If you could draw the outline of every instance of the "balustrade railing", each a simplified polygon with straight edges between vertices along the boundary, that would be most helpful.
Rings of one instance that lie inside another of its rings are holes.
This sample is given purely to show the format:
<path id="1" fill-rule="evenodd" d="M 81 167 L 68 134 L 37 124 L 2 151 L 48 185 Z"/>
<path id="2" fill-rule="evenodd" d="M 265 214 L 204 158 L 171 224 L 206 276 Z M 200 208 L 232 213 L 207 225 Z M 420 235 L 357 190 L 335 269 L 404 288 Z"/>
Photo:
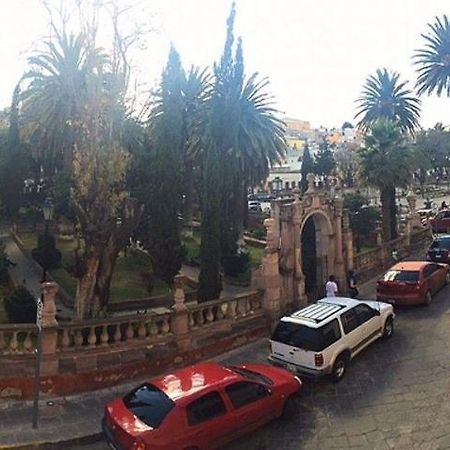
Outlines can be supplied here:
<path id="1" fill-rule="evenodd" d="M 33 324 L 13 324 L 9 325 L 0 325 L 0 355 L 17 355 L 32 354 L 36 347 L 38 328 Z"/>
<path id="2" fill-rule="evenodd" d="M 217 322 L 228 319 L 235 320 L 249 316 L 262 311 L 262 297 L 259 291 L 254 291 L 248 294 L 244 294 L 230 299 L 220 299 L 202 303 L 198 305 L 188 307 L 189 319 L 189 327 L 191 330 L 202 327 Z"/>
<path id="3" fill-rule="evenodd" d="M 65 351 L 75 350 L 81 348 L 93 348 L 111 345 L 118 345 L 134 341 L 159 339 L 172 334 L 171 324 L 172 312 L 164 314 L 153 314 L 126 316 L 100 321 L 99 320 L 80 323 L 74 323 L 60 324 L 58 331 L 58 350 Z"/>

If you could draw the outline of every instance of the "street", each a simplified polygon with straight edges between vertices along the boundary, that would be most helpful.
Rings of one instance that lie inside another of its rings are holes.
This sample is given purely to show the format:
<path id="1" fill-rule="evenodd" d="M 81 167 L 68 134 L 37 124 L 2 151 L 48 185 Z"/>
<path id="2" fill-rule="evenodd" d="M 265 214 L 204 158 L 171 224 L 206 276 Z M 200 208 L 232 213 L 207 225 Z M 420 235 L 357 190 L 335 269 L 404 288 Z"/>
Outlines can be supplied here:
<path id="1" fill-rule="evenodd" d="M 297 418 L 290 422 L 275 421 L 254 433 L 227 446 L 225 450 L 283 450 L 347 448 L 374 449 L 450 449 L 450 359 L 448 351 L 450 340 L 450 285 L 435 296 L 431 306 L 397 309 L 395 334 L 390 341 L 376 341 L 353 361 L 345 379 L 337 385 L 325 380 L 314 383 L 305 380 L 301 404 Z M 240 363 L 252 361 L 264 362 L 267 355 L 267 340 L 263 340 L 228 354 L 223 363 Z M 91 445 L 70 448 L 74 450 L 105 450 L 109 447 L 104 442 Z"/>

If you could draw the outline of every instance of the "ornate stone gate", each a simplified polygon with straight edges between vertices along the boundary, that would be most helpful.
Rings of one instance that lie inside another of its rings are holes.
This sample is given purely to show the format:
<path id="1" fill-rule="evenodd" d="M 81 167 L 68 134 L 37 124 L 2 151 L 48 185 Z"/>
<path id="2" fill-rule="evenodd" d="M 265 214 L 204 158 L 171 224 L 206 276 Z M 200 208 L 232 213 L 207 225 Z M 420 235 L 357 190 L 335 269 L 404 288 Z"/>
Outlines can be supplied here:
<path id="1" fill-rule="evenodd" d="M 338 186 L 332 193 L 316 187 L 314 181 L 314 175 L 308 174 L 308 188 L 304 195 L 286 199 L 278 199 L 273 202 L 271 217 L 265 221 L 267 232 L 267 244 L 257 283 L 265 290 L 265 306 L 274 318 L 285 312 L 302 306 L 323 296 L 324 286 L 330 274 L 335 274 L 341 291 L 346 292 L 346 274 L 348 269 L 352 268 L 353 260 L 352 238 L 347 211 L 343 209 L 343 200 Z M 305 254 L 308 248 L 313 249 L 315 254 Z"/>

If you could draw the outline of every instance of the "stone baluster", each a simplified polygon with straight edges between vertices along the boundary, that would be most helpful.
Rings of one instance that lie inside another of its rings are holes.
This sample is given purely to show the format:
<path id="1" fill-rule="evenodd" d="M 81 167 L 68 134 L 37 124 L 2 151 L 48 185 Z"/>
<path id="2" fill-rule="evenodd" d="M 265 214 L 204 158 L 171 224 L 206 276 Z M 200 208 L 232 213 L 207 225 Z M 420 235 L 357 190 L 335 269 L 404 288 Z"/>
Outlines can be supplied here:
<path id="1" fill-rule="evenodd" d="M 134 332 L 133 327 L 131 322 L 128 322 L 128 325 L 126 331 L 126 335 L 127 341 L 132 340 L 134 337 Z"/>
<path id="2" fill-rule="evenodd" d="M 120 323 L 117 323 L 115 327 L 115 332 L 113 337 L 114 343 L 119 343 L 121 340 L 122 336 L 121 332 Z"/>
<path id="3" fill-rule="evenodd" d="M 236 310 L 237 306 L 237 302 L 238 301 L 234 300 L 228 303 L 228 317 L 232 319 L 235 319 L 237 316 L 237 312 Z"/>
<path id="4" fill-rule="evenodd" d="M 83 344 L 83 337 L 82 330 L 81 328 L 77 328 L 76 330 L 75 328 L 74 343 L 76 348 L 80 348 Z"/>
<path id="5" fill-rule="evenodd" d="M 4 351 L 6 348 L 6 343 L 3 331 L 0 331 L 0 351 Z"/>
<path id="6" fill-rule="evenodd" d="M 151 336 L 156 336 L 158 333 L 159 332 L 157 324 L 155 319 L 153 318 L 152 318 L 150 326 L 150 332 Z"/>
<path id="7" fill-rule="evenodd" d="M 108 331 L 108 327 L 106 324 L 102 326 L 102 331 L 100 337 L 100 343 L 102 346 L 106 346 L 108 344 L 109 338 Z"/>
<path id="8" fill-rule="evenodd" d="M 138 329 L 138 336 L 140 339 L 144 339 L 145 338 L 147 333 L 146 327 L 146 323 L 143 319 L 139 324 Z"/>
<path id="9" fill-rule="evenodd" d="M 211 323 L 214 321 L 214 315 L 212 309 L 212 307 L 208 307 L 206 311 L 206 322 Z"/>
<path id="10" fill-rule="evenodd" d="M 63 331 L 63 333 L 61 341 L 62 348 L 63 350 L 67 350 L 68 349 L 70 345 L 70 341 L 69 330 L 68 328 L 64 328 Z"/>
<path id="11" fill-rule="evenodd" d="M 53 282 L 47 282 L 42 285 L 43 298 L 42 327 L 41 331 L 42 337 L 41 341 L 42 345 L 41 373 L 43 376 L 56 374 L 59 370 L 59 360 L 56 353 L 57 349 L 58 335 L 58 323 L 56 319 L 56 306 L 55 302 L 58 289 L 58 285 Z"/>
<path id="12" fill-rule="evenodd" d="M 28 353 L 32 352 L 32 348 L 31 331 L 27 331 L 25 337 L 23 344 L 24 351 Z"/>
<path id="13" fill-rule="evenodd" d="M 91 346 L 95 346 L 97 341 L 97 339 L 95 331 L 95 326 L 91 326 L 89 329 L 88 341 L 88 345 Z"/>
<path id="14" fill-rule="evenodd" d="M 162 334 L 166 334 L 170 332 L 170 327 L 169 318 L 168 316 L 164 316 L 161 328 L 161 332 Z"/>
<path id="15" fill-rule="evenodd" d="M 10 353 L 17 353 L 19 345 L 18 347 L 17 331 L 14 331 L 13 330 L 11 339 L 9 343 L 9 349 Z"/>

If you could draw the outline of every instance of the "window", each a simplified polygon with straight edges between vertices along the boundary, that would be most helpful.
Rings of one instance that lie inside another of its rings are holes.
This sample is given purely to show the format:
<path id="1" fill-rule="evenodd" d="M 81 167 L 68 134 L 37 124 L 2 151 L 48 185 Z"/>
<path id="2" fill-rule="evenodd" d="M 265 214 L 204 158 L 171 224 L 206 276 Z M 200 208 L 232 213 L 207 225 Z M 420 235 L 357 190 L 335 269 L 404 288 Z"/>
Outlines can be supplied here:
<path id="1" fill-rule="evenodd" d="M 341 315 L 341 319 L 344 331 L 347 334 L 354 330 L 355 329 L 359 326 L 359 322 L 357 314 L 356 316 L 355 307 L 350 310 L 345 312 Z"/>
<path id="2" fill-rule="evenodd" d="M 273 385 L 273 381 L 269 378 L 266 376 L 248 369 L 246 368 L 231 366 L 227 366 L 227 368 L 249 380 L 254 381 L 268 385 Z"/>
<path id="3" fill-rule="evenodd" d="M 440 267 L 440 266 L 433 264 L 428 264 L 424 269 L 424 277 L 427 278 L 432 275 L 441 268 Z"/>
<path id="4" fill-rule="evenodd" d="M 450 238 L 440 238 L 438 239 L 433 241 L 431 245 L 431 248 L 434 249 L 438 249 L 438 248 L 450 250 Z"/>
<path id="5" fill-rule="evenodd" d="M 419 271 L 403 270 L 400 271 L 396 270 L 390 270 L 383 276 L 383 281 L 390 281 L 413 282 L 417 282 L 419 279 Z"/>
<path id="6" fill-rule="evenodd" d="M 153 428 L 158 428 L 166 416 L 175 406 L 173 401 L 163 392 L 156 387 L 150 384 L 144 384 L 126 395 L 123 399 L 125 406 L 140 420 L 147 425 Z"/>
<path id="7" fill-rule="evenodd" d="M 225 389 L 233 405 L 233 407 L 237 409 L 266 397 L 269 395 L 269 391 L 263 386 L 259 384 L 250 382 L 238 382 L 233 384 L 226 387 Z"/>
<path id="8" fill-rule="evenodd" d="M 373 309 L 366 305 L 357 305 L 354 309 L 358 318 L 359 324 L 363 324 L 375 316 L 375 312 Z"/>
<path id="9" fill-rule="evenodd" d="M 187 407 L 187 413 L 188 423 L 192 426 L 226 414 L 226 408 L 221 396 L 218 392 L 214 391 L 205 395 L 189 404 Z"/>
<path id="10" fill-rule="evenodd" d="M 337 319 L 336 319 L 325 325 L 320 329 L 321 335 L 321 345 L 322 349 L 326 348 L 336 342 L 341 337 L 341 333 L 339 325 Z"/>

